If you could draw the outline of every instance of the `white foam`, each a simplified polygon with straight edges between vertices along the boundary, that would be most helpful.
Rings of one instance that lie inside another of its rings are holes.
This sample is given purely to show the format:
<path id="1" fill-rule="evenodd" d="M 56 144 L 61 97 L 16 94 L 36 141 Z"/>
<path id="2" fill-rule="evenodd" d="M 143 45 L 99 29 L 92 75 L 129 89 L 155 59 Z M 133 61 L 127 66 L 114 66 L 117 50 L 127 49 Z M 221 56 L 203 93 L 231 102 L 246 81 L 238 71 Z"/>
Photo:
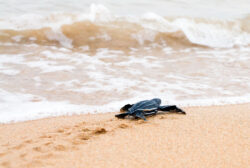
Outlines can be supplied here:
<path id="1" fill-rule="evenodd" d="M 75 79 L 74 80 L 59 82 L 55 82 L 53 83 L 57 86 L 62 86 L 66 87 L 71 88 L 75 85 L 73 84 L 80 84 L 80 81 Z"/>
<path id="2" fill-rule="evenodd" d="M 43 51 L 40 53 L 42 54 L 48 58 L 53 59 L 69 59 L 69 54 L 64 53 L 60 52 L 54 52 L 47 50 Z M 59 50 L 64 52 L 68 50 L 61 50 L 61 49 Z"/>
<path id="3" fill-rule="evenodd" d="M 125 67 L 133 65 L 140 65 L 146 68 L 158 68 L 162 67 L 158 61 L 154 59 L 154 57 L 150 56 L 152 57 L 146 57 L 146 59 L 143 59 L 134 57 L 130 56 L 132 57 L 129 57 L 128 61 L 126 61 L 115 63 L 115 65 L 121 66 L 125 66 Z M 134 70 L 133 72 L 135 72 Z M 153 61 L 152 59 L 153 58 Z"/>
<path id="4" fill-rule="evenodd" d="M 143 26 L 143 27 L 147 29 L 156 31 L 157 32 L 176 32 L 180 29 L 174 25 L 172 25 L 174 24 L 163 17 L 154 13 L 150 12 L 152 13 L 147 13 L 143 15 L 142 15 L 141 19 L 135 21 L 138 22 Z"/>
<path id="5" fill-rule="evenodd" d="M 37 40 L 36 37 L 30 37 L 29 40 L 32 41 L 36 41 Z"/>
<path id="6" fill-rule="evenodd" d="M 135 39 L 139 42 L 140 45 L 143 45 L 145 41 L 149 41 L 153 42 L 157 33 L 156 32 L 145 29 L 145 30 L 139 32 L 135 34 L 132 34 L 131 37 Z"/>
<path id="7" fill-rule="evenodd" d="M 10 64 L 23 64 L 24 60 L 24 55 L 20 54 L 12 55 L 2 54 L 4 55 L 0 55 L 0 73 L 3 74 L 13 76 L 18 75 L 20 72 L 20 70 L 18 70 L 9 65 Z"/>
<path id="8" fill-rule="evenodd" d="M 200 99 L 182 100 L 177 103 L 184 107 L 193 106 L 205 106 L 222 105 L 239 104 L 245 103 L 249 103 L 250 101 L 250 94 L 246 95 L 244 97 L 240 96 L 222 97 L 207 99 Z"/>
<path id="9" fill-rule="evenodd" d="M 89 49 L 89 46 L 80 46 L 82 47 L 78 47 L 80 48 L 84 51 L 89 51 L 90 47 Z"/>
<path id="10" fill-rule="evenodd" d="M 71 48 L 73 47 L 72 44 L 72 40 L 68 38 L 62 33 L 60 29 L 55 29 L 55 27 L 52 31 L 48 31 L 47 30 L 46 35 L 49 40 L 55 40 L 59 42 L 62 46 L 67 48 Z"/>
<path id="11" fill-rule="evenodd" d="M 159 15 L 152 13 L 148 13 L 142 16 L 142 20 L 136 20 L 147 30 L 153 30 L 157 32 L 167 32 L 165 33 L 183 32 L 183 35 L 187 37 L 190 42 L 211 47 L 227 48 L 235 46 L 246 46 L 250 44 L 250 34 L 246 32 L 242 31 L 241 23 L 237 21 L 234 21 L 234 26 L 230 26 L 222 22 L 218 23 L 208 22 L 199 23 L 199 22 L 191 19 L 183 18 L 178 18 L 171 22 Z"/>
<path id="12" fill-rule="evenodd" d="M 22 41 L 20 40 L 24 37 L 20 35 L 19 36 L 15 36 L 11 38 L 17 42 Z"/>
<path id="13" fill-rule="evenodd" d="M 107 9 L 104 5 L 100 4 L 91 4 L 90 8 L 90 12 L 87 17 L 87 19 L 93 22 L 108 22 L 113 20 L 114 18 L 114 17 L 108 8 Z M 86 16 L 82 16 L 83 18 Z"/>
<path id="14" fill-rule="evenodd" d="M 22 121 L 31 120 L 48 117 L 57 116 L 77 114 L 97 113 L 101 113 L 117 111 L 126 101 L 114 101 L 110 103 L 101 106 L 79 105 L 74 105 L 67 102 L 57 102 L 47 101 L 46 99 L 29 94 L 13 93 L 8 92 L 1 89 L 0 92 L 0 123 L 6 123 Z M 39 99 L 39 102 L 32 102 L 33 98 Z"/>
<path id="15" fill-rule="evenodd" d="M 0 67 L 5 66 L 2 64 L 10 63 L 15 64 L 19 64 L 23 62 L 24 60 L 23 55 L 21 54 L 10 55 L 9 53 L 9 55 L 5 54 L 1 54 L 0 57 L 1 58 L 0 61 Z"/>
<path id="16" fill-rule="evenodd" d="M 0 69 L 0 73 L 8 75 L 14 76 L 20 73 L 20 71 L 19 70 L 11 69 Z"/>
<path id="17" fill-rule="evenodd" d="M 110 103 L 103 105 L 99 106 L 81 105 L 74 105 L 67 102 L 50 102 L 46 101 L 46 99 L 32 95 L 28 94 L 12 93 L 7 92 L 3 90 L 0 90 L 1 99 L 0 106 L 0 119 L 1 117 L 0 123 L 15 122 L 35 119 L 54 116 L 67 115 L 78 114 L 97 113 L 114 112 L 119 110 L 119 108 L 128 103 L 133 103 L 145 99 L 149 99 L 153 98 L 151 94 L 138 95 L 138 96 L 133 98 L 120 101 L 114 101 Z M 244 98 L 240 97 L 232 97 L 212 99 L 205 99 L 182 101 L 175 101 L 174 105 L 175 104 L 182 106 L 196 106 L 221 105 L 228 104 L 245 103 L 249 102 L 250 95 Z M 162 104 L 173 104 L 173 99 L 171 102 L 171 94 L 166 97 L 159 97 L 163 100 Z M 40 100 L 40 102 L 31 102 L 34 97 Z"/>
<path id="18" fill-rule="evenodd" d="M 38 61 L 34 61 L 28 62 L 25 64 L 29 66 L 29 67 L 36 68 L 40 68 L 42 71 L 42 73 L 45 73 L 59 71 L 71 71 L 76 68 L 75 67 L 68 65 L 57 65 L 57 62 L 53 61 L 49 61 L 42 60 Z"/>

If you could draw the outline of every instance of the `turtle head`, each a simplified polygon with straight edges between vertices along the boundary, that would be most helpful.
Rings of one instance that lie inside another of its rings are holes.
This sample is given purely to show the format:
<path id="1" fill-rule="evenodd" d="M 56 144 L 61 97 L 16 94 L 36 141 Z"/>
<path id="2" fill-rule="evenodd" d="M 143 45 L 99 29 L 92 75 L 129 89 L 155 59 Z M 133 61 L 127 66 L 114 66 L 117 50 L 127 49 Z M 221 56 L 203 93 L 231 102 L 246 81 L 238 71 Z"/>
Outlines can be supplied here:
<path id="1" fill-rule="evenodd" d="M 120 112 L 127 112 L 129 109 L 130 108 L 134 105 L 132 104 L 133 105 L 129 104 L 127 104 L 123 106 L 120 110 Z"/>

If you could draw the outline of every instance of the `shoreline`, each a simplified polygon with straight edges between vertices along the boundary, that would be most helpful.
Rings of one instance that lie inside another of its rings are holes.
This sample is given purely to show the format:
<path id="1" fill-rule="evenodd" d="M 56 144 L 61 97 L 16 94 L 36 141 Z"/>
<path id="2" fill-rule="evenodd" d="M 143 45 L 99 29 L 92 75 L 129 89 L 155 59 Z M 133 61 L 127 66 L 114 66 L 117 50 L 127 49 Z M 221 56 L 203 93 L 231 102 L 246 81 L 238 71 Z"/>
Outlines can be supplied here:
<path id="1" fill-rule="evenodd" d="M 5 125 L 9 125 L 21 123 L 34 122 L 41 120 L 52 120 L 58 118 L 69 118 L 67 117 L 77 118 L 83 116 L 92 116 L 99 115 L 112 114 L 114 116 L 120 112 L 118 111 L 116 112 L 104 112 L 90 113 L 82 114 L 76 113 L 60 115 L 53 115 L 45 117 L 39 117 L 34 119 L 22 120 L 6 122 L 0 122 L 0 127 Z M 202 108 L 219 107 L 236 106 L 241 106 L 250 105 L 250 102 L 244 102 L 240 103 L 225 104 L 207 105 L 186 105 L 182 106 L 178 105 L 176 106 L 182 108 L 180 109 L 185 109 Z"/>
<path id="2" fill-rule="evenodd" d="M 250 132 L 250 103 L 244 104 L 217 106 L 199 107 L 183 107 L 188 115 L 170 114 L 161 114 L 148 118 L 147 122 L 140 120 L 121 120 L 114 117 L 116 113 L 88 114 L 68 116 L 53 117 L 29 121 L 5 124 L 0 124 L 0 167 L 47 167 L 56 167 L 60 168 L 77 167 L 166 167 L 248 167 L 250 161 L 248 158 L 250 154 L 249 150 L 250 142 L 247 136 Z"/>

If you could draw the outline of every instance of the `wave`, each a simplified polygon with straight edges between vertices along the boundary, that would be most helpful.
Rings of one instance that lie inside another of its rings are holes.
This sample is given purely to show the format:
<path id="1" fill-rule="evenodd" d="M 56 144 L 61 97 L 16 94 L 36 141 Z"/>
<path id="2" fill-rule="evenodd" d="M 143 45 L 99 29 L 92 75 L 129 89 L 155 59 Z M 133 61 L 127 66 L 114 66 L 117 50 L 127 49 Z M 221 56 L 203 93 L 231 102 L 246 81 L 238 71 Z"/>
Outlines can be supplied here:
<path id="1" fill-rule="evenodd" d="M 0 20 L 0 42 L 24 44 L 35 43 L 41 45 L 60 45 L 64 47 L 71 48 L 83 47 L 88 46 L 89 49 L 107 48 L 114 49 L 120 49 L 125 50 L 131 48 L 137 48 L 151 46 L 157 47 L 158 46 L 183 47 L 199 46 L 206 47 L 227 48 L 241 46 L 250 46 L 250 29 L 249 16 L 245 18 L 230 21 L 222 20 L 214 20 L 203 18 L 164 17 L 153 13 L 147 13 L 141 16 L 118 16 L 110 12 L 107 8 L 102 5 L 91 5 L 89 13 L 80 14 L 72 14 L 58 13 L 47 16 L 33 15 L 35 14 L 24 15 L 17 18 L 6 18 Z"/>

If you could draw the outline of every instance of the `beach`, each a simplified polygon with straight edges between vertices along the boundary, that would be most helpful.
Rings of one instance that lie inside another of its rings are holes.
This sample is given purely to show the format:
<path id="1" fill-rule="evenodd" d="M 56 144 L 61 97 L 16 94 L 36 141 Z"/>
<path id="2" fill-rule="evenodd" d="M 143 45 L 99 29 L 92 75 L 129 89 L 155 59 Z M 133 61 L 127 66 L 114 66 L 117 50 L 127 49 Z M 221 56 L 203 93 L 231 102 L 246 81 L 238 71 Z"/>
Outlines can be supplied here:
<path id="1" fill-rule="evenodd" d="M 131 0 L 118 1 L 110 0 L 52 0 L 41 0 L 37 2 L 29 0 L 0 1 L 0 164 L 0 168 L 114 168 L 118 167 L 135 168 L 248 168 L 250 164 L 250 65 L 250 0 L 212 0 L 208 1 L 152 0 L 135 1 Z M 140 101 L 154 99 L 161 99 L 161 106 L 174 105 L 186 111 L 187 115 L 163 113 L 148 117 L 146 121 L 127 118 L 123 120 L 114 117 L 125 104 L 135 104 Z"/>
<path id="2" fill-rule="evenodd" d="M 86 168 L 95 167 L 124 167 L 128 168 L 143 167 L 169 167 L 173 168 L 194 167 L 198 167 L 209 168 L 213 167 L 228 168 L 247 168 L 250 164 L 249 158 L 250 154 L 249 148 L 250 144 L 249 138 L 250 132 L 250 104 L 239 104 L 235 105 L 216 106 L 198 107 L 188 107 L 184 108 L 188 115 L 172 114 L 159 114 L 153 117 L 149 117 L 147 121 L 128 119 L 123 120 L 114 118 L 115 113 L 91 114 L 55 117 L 23 122 L 4 124 L 0 124 L 0 167 L 7 168 L 67 168 L 71 167 L 78 168 L 82 167 Z"/>

